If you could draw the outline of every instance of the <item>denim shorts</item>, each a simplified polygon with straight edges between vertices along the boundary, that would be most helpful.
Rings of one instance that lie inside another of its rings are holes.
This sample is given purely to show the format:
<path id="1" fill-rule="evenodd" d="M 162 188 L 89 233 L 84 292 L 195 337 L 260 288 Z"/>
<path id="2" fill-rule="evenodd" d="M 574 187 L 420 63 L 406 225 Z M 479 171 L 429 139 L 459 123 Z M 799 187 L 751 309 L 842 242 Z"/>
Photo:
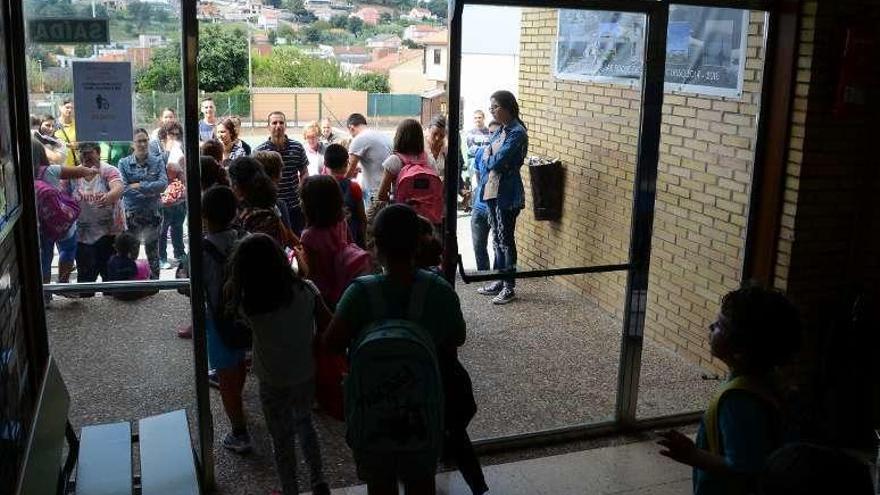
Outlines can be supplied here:
<path id="1" fill-rule="evenodd" d="M 233 349 L 225 345 L 220 337 L 212 318 L 206 317 L 205 323 L 206 331 L 209 366 L 213 369 L 223 369 L 237 366 L 245 357 L 246 349 Z"/>

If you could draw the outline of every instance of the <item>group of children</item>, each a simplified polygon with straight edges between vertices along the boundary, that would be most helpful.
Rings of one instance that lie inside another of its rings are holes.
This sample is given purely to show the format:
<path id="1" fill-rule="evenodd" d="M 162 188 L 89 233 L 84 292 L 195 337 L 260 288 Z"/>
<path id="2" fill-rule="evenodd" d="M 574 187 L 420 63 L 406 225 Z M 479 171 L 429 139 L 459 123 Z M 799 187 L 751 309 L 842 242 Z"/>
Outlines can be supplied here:
<path id="1" fill-rule="evenodd" d="M 248 371 L 247 354 L 252 354 L 252 369 L 257 378 L 264 417 L 271 436 L 282 493 L 298 493 L 294 440 L 297 436 L 310 470 L 309 484 L 314 494 L 330 493 L 323 475 L 320 448 L 312 417 L 313 406 L 332 407 L 319 398 L 338 393 L 341 410 L 343 389 L 341 372 L 328 382 L 321 374 L 319 363 L 329 355 L 346 362 L 346 350 L 350 350 L 363 328 L 372 322 L 407 316 L 411 288 L 419 286 L 426 302 L 416 321 L 437 371 L 436 394 L 450 400 L 418 405 L 423 413 L 448 420 L 429 424 L 431 442 L 421 445 L 423 452 L 397 453 L 393 463 L 370 443 L 351 441 L 352 433 L 359 430 L 352 413 L 362 401 L 350 387 L 359 375 L 353 359 L 345 387 L 345 418 L 360 477 L 368 483 L 370 494 L 396 493 L 398 480 L 404 481 L 408 493 L 433 493 L 433 477 L 443 445 L 450 459 L 455 460 L 476 495 L 489 491 L 465 428 L 476 411 L 469 379 L 454 350 L 464 342 L 465 326 L 457 296 L 449 284 L 435 273 L 442 253 L 433 222 L 418 215 L 412 207 L 398 203 L 384 208 L 368 223 L 374 251 L 366 252 L 368 226 L 362 188 L 348 176 L 348 150 L 340 144 L 329 144 L 324 151 L 323 164 L 326 175 L 307 176 L 300 185 L 299 196 L 306 227 L 298 237 L 291 229 L 278 205 L 277 188 L 283 162 L 278 152 L 266 151 L 235 159 L 225 169 L 211 157 L 202 156 L 203 268 L 207 308 L 206 327 L 209 361 L 216 374 L 223 406 L 231 426 L 221 445 L 241 455 L 252 449 L 242 397 Z M 371 302 L 376 290 L 383 295 L 386 312 L 378 314 Z M 397 423 L 384 421 L 379 433 L 393 439 Z M 371 275 L 381 264 L 384 274 Z"/>

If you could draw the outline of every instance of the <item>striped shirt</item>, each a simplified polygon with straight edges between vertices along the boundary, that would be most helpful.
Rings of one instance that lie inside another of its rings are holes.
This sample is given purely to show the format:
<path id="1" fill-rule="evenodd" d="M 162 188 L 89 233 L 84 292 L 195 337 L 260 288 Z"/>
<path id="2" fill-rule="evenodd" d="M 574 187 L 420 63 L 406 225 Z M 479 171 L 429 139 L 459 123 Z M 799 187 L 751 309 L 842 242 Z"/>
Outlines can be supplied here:
<path id="1" fill-rule="evenodd" d="M 290 209 L 299 206 L 299 191 L 300 173 L 308 168 L 309 162 L 303 146 L 298 142 L 290 139 L 285 136 L 286 141 L 284 147 L 277 147 L 270 139 L 257 146 L 253 151 L 277 151 L 281 156 L 283 162 L 278 190 L 278 196 Z"/>

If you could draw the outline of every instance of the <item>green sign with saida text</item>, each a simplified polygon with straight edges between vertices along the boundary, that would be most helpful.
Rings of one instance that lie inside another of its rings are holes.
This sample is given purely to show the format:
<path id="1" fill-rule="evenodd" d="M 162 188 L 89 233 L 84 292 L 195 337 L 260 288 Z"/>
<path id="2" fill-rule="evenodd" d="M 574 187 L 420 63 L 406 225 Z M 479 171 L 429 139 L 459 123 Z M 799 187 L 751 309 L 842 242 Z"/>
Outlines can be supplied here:
<path id="1" fill-rule="evenodd" d="M 109 19 L 93 18 L 70 19 L 66 18 L 38 18 L 29 20 L 28 25 L 28 31 L 31 42 L 36 43 L 109 43 Z"/>

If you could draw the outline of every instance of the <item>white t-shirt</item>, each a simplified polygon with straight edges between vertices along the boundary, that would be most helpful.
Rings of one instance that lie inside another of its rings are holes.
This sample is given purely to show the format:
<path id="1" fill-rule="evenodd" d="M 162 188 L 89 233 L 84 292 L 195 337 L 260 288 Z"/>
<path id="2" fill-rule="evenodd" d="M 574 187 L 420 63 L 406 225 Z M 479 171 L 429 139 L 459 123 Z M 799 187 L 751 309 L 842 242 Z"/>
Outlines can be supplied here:
<path id="1" fill-rule="evenodd" d="M 362 185 L 373 193 L 377 192 L 381 184 L 382 176 L 382 165 L 388 156 L 392 154 L 393 147 L 391 138 L 386 134 L 366 128 L 353 139 L 349 147 L 349 153 L 358 157 L 360 166 L 363 171 L 363 180 Z"/>
<path id="2" fill-rule="evenodd" d="M 294 287 L 292 300 L 289 305 L 272 312 L 249 317 L 253 335 L 253 359 L 254 371 L 260 381 L 279 387 L 298 385 L 312 378 L 314 374 L 312 342 L 316 331 L 314 314 L 318 290 L 309 280 Z"/>

